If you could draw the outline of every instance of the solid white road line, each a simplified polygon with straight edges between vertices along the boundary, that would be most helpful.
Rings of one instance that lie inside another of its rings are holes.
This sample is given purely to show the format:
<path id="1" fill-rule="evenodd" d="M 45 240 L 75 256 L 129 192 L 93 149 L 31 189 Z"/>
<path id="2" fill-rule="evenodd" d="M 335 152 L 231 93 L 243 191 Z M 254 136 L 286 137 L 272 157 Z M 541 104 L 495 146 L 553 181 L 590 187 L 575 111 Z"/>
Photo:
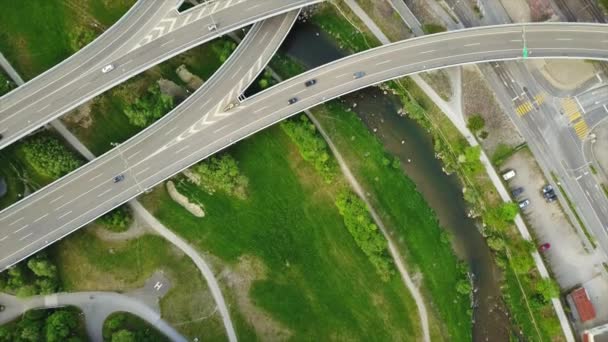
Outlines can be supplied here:
<path id="1" fill-rule="evenodd" d="M 1 242 L 7 239 L 8 237 L 8 235 L 6 236 L 1 239 L 0 238 L 0 242 Z"/>
<path id="2" fill-rule="evenodd" d="M 430 50 L 426 51 L 420 52 L 420 54 L 427 54 L 437 51 L 435 50 Z"/>
<path id="3" fill-rule="evenodd" d="M 466 44 L 463 46 L 467 47 L 480 45 L 480 43 L 479 42 L 475 43 Z"/>
<path id="4" fill-rule="evenodd" d="M 574 98 L 581 109 L 584 115 L 585 113 L 586 115 L 586 112 L 584 108 L 578 99 L 579 98 L 575 96 Z"/>
<path id="5" fill-rule="evenodd" d="M 95 181 L 93 180 L 97 179 L 103 175 L 103 173 L 101 173 L 91 178 L 90 181 Z"/>
<path id="6" fill-rule="evenodd" d="M 389 63 L 393 60 L 386 60 L 378 63 L 376 63 L 376 66 L 378 66 Z"/>

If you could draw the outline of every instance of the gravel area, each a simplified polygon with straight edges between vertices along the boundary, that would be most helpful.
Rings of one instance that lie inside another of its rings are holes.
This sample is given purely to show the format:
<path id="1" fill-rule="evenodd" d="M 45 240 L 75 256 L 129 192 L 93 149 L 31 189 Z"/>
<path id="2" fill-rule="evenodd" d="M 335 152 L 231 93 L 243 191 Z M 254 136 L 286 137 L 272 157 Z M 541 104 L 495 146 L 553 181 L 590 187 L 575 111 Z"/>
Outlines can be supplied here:
<path id="1" fill-rule="evenodd" d="M 549 265 L 555 278 L 564 292 L 582 285 L 589 288 L 588 291 L 593 292 L 591 299 L 596 308 L 604 307 L 608 308 L 608 291 L 601 292 L 601 288 L 608 287 L 608 279 L 603 271 L 601 252 L 593 251 L 585 251 L 579 236 L 564 214 L 558 202 L 547 203 L 542 196 L 541 189 L 547 182 L 532 154 L 526 148 L 515 154 L 505 162 L 504 169 L 514 169 L 518 174 L 507 183 L 509 188 L 524 187 L 524 193 L 515 200 L 529 199 L 531 203 L 527 208 L 523 210 L 523 215 L 529 224 L 539 244 L 550 243 L 551 247 L 546 251 L 542 253 Z M 598 317 L 597 321 L 608 319 L 608 310 L 597 310 Z"/>
<path id="2" fill-rule="evenodd" d="M 579 87 L 589 79 L 595 77 L 596 70 L 593 64 L 582 60 L 574 60 L 557 59 L 553 60 L 536 60 L 530 61 L 530 64 L 537 68 L 547 80 L 556 88 L 564 90 L 573 90 Z"/>
<path id="3" fill-rule="evenodd" d="M 485 130 L 490 134 L 481 143 L 485 151 L 491 156 L 499 144 L 505 144 L 512 147 L 517 146 L 525 141 L 509 117 L 501 108 L 495 98 L 494 92 L 490 88 L 476 66 L 464 66 L 463 70 L 462 83 L 463 99 L 465 119 L 475 114 L 479 114 L 485 119 Z"/>

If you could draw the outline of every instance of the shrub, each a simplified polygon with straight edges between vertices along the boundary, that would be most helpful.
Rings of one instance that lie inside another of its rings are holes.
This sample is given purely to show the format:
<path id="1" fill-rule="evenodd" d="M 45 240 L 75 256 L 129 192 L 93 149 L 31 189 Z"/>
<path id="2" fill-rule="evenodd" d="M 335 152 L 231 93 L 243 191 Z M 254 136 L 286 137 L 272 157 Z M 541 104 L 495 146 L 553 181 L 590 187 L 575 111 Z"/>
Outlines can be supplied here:
<path id="1" fill-rule="evenodd" d="M 482 130 L 485 126 L 485 121 L 484 119 L 481 115 L 477 114 L 472 116 L 468 119 L 467 126 L 473 133 L 477 133 L 477 132 Z"/>
<path id="2" fill-rule="evenodd" d="M 335 203 L 343 217 L 345 225 L 357 244 L 375 267 L 381 278 L 385 281 L 389 280 L 394 271 L 390 257 L 388 253 L 388 244 L 382 233 L 373 221 L 364 202 L 351 191 L 345 190 L 338 194 Z"/>
<path id="3" fill-rule="evenodd" d="M 47 135 L 37 135 L 26 140 L 20 147 L 27 163 L 39 174 L 52 178 L 58 178 L 70 172 L 79 167 L 82 163 L 72 151 L 68 149 L 55 137 Z"/>
<path id="4" fill-rule="evenodd" d="M 231 156 L 227 154 L 219 156 L 213 156 L 194 166 L 192 169 L 200 178 L 200 184 L 205 190 L 211 194 L 219 190 L 241 198 L 245 198 L 248 181 L 246 177 L 240 173 L 237 161 Z"/>
<path id="5" fill-rule="evenodd" d="M 444 32 L 447 30 L 446 27 L 443 26 L 439 24 L 435 24 L 431 23 L 429 24 L 424 24 L 422 28 L 426 35 L 427 34 L 432 34 L 437 33 Z"/>
<path id="6" fill-rule="evenodd" d="M 124 109 L 124 113 L 127 117 L 132 125 L 139 127 L 146 127 L 161 117 L 171 109 L 174 105 L 172 97 L 161 93 L 159 85 L 155 83 L 154 85 L 150 86 L 144 96 L 136 99 L 134 103 L 131 104 Z"/>
<path id="7" fill-rule="evenodd" d="M 101 224 L 108 230 L 114 232 L 123 232 L 127 230 L 130 226 L 132 222 L 132 213 L 129 206 L 123 205 L 107 213 L 99 218 L 98 221 Z"/>
<path id="8" fill-rule="evenodd" d="M 335 174 L 335 161 L 330 156 L 327 144 L 317 131 L 313 123 L 304 115 L 300 115 L 298 119 L 283 120 L 280 125 L 283 130 L 291 139 L 297 147 L 303 159 L 313 164 L 315 168 L 322 176 L 327 183 L 331 183 Z M 387 159 L 387 165 L 391 162 Z"/>

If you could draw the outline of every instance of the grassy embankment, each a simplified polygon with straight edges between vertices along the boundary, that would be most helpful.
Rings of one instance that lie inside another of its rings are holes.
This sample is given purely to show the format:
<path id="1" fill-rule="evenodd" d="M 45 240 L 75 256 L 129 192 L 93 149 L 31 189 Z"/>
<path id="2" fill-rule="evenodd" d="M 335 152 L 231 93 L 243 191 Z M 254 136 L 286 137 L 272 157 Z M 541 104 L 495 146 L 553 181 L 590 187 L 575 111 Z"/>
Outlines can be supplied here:
<path id="1" fill-rule="evenodd" d="M 159 187 L 151 194 L 144 197 L 143 202 L 160 220 L 200 248 L 218 257 L 219 263 L 241 271 L 236 276 L 252 279 L 251 288 L 243 290 L 230 286 L 226 294 L 230 297 L 249 297 L 256 307 L 268 313 L 275 329 L 298 340 L 326 339 L 331 338 L 394 340 L 407 340 L 419 335 L 416 308 L 398 276 L 392 276 L 388 282 L 382 282 L 367 257 L 362 253 L 345 226 L 335 204 L 341 182 L 335 179 L 330 185 L 313 166 L 301 158 L 296 148 L 280 127 L 275 126 L 231 148 L 228 152 L 235 157 L 242 173 L 249 180 L 246 199 L 240 199 L 218 191 L 211 195 L 192 183 L 178 181 L 178 189 L 192 200 L 205 205 L 206 217 L 199 219 L 189 214 L 180 206 L 169 199 L 164 187 Z M 244 269 L 241 265 L 250 263 L 257 266 Z M 249 311 L 245 315 L 249 320 L 256 317 Z M 267 337 L 258 330 L 258 338 Z"/>
<path id="2" fill-rule="evenodd" d="M 394 82 L 388 82 L 387 87 L 402 98 L 405 111 L 409 113 L 422 125 L 430 131 L 434 138 L 436 151 L 441 155 L 447 169 L 457 172 L 468 190 L 465 197 L 471 206 L 489 222 L 495 222 L 497 227 L 488 227 L 485 232 L 489 239 L 496 243 L 491 244 L 497 257 L 497 263 L 506 273 L 503 283 L 504 297 L 512 314 L 514 323 L 520 328 L 527 337 L 545 339 L 560 338 L 561 334 L 559 324 L 549 301 L 539 299 L 540 276 L 531 261 L 529 244 L 522 239 L 512 224 L 495 213 L 503 211 L 502 203 L 491 181 L 477 161 L 463 163 L 458 160 L 470 152 L 466 141 L 448 119 L 408 77 Z M 321 8 L 320 15 L 313 16 L 313 21 L 323 27 L 337 39 L 342 46 L 350 47 L 352 51 L 360 51 L 370 47 L 366 44 L 374 41 L 373 35 L 366 30 L 362 33 L 352 29 L 339 15 L 331 14 L 331 6 L 326 5 Z M 346 11 L 341 11 L 349 16 L 349 21 L 361 28 L 365 26 Z M 337 120 L 324 120 L 323 126 L 330 127 Z M 531 267 L 516 267 L 527 264 Z"/>

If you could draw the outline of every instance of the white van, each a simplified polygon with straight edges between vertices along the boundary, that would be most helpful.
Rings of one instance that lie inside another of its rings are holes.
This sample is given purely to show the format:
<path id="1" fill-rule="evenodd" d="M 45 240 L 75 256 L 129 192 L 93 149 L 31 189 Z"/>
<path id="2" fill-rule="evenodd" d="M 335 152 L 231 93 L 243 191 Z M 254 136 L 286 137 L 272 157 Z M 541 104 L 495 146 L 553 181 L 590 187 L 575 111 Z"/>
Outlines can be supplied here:
<path id="1" fill-rule="evenodd" d="M 511 179 L 516 176 L 516 172 L 513 170 L 508 170 L 502 174 L 502 178 L 506 181 L 510 180 Z"/>

